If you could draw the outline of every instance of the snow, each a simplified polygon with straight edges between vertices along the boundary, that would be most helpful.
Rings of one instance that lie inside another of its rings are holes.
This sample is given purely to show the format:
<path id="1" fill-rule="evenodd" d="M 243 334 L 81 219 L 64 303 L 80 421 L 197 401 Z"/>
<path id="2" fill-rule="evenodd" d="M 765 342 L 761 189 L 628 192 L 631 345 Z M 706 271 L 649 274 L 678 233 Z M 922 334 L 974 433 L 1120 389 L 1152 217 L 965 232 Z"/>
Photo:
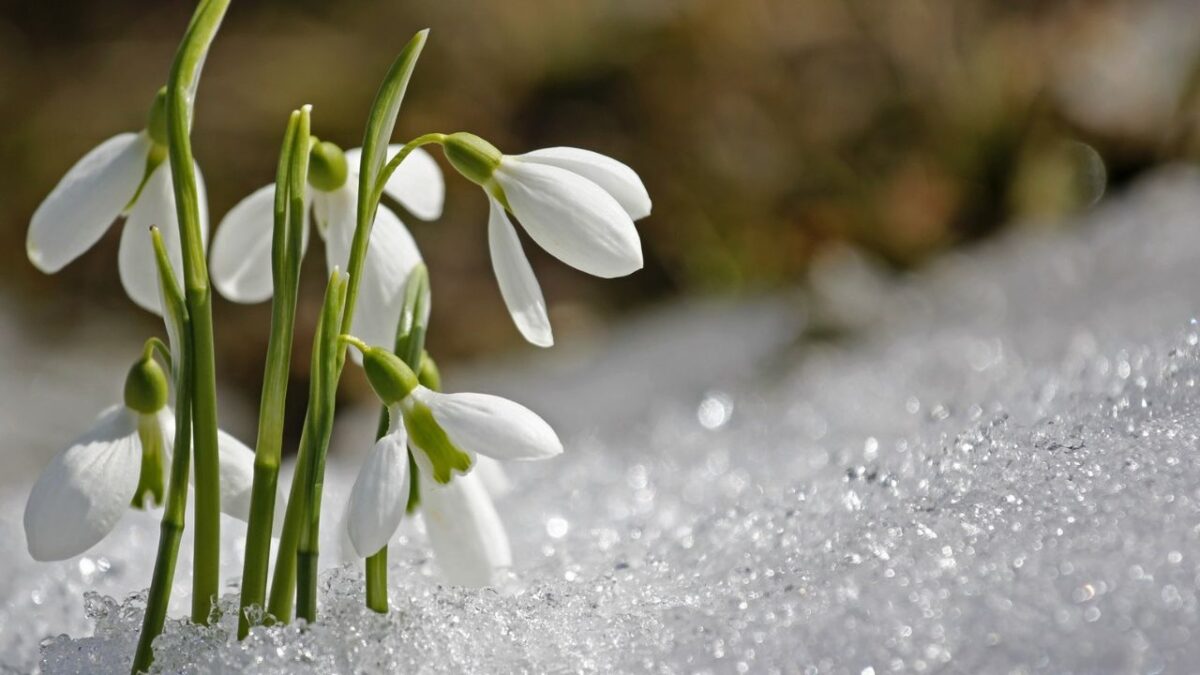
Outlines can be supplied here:
<path id="1" fill-rule="evenodd" d="M 855 257 L 820 267 L 812 296 L 708 301 L 658 311 L 587 344 L 449 374 L 449 387 L 508 395 L 545 414 L 566 438 L 567 452 L 555 461 L 508 465 L 514 490 L 497 504 L 513 538 L 514 568 L 498 587 L 472 591 L 443 585 L 418 523 L 408 523 L 391 549 L 391 614 L 378 616 L 363 609 L 360 565 L 338 566 L 338 543 L 328 542 L 318 625 L 257 629 L 242 644 L 231 639 L 235 595 L 227 596 L 219 623 L 206 629 L 173 620 L 155 647 L 164 672 L 831 672 L 1183 672 L 1200 658 L 1197 588 L 1200 583 L 1200 324 L 1200 172 L 1176 167 L 1158 174 L 1058 229 L 1028 225 L 993 243 L 949 257 L 910 279 L 881 276 Z M 19 519 L 26 487 L 0 491 L 5 518 L 0 520 L 0 663 L 15 671 L 126 673 L 140 618 L 138 589 L 145 583 L 157 534 L 155 514 L 133 514 L 99 548 L 76 560 L 43 566 L 27 559 Z M 374 426 L 374 410 L 343 415 L 336 442 L 356 449 L 332 464 L 329 503 L 337 505 Z M 227 520 L 227 578 L 236 582 L 240 530 Z M 188 602 L 181 572 L 175 614 Z"/>

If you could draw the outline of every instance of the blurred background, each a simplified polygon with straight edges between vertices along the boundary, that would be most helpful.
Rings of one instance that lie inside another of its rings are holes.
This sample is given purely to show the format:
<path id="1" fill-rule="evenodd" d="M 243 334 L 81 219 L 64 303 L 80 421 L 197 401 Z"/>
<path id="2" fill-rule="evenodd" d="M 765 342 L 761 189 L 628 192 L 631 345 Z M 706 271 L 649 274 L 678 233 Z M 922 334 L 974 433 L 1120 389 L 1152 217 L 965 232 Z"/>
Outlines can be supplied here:
<path id="1" fill-rule="evenodd" d="M 1196 156 L 1200 70 L 1200 2 L 1181 1 L 920 0 L 582 0 L 547 2 L 241 0 L 234 2 L 205 68 L 193 137 L 207 181 L 214 225 L 239 199 L 271 180 L 287 113 L 304 102 L 314 104 L 314 133 L 348 148 L 360 145 L 363 122 L 379 81 L 402 44 L 419 28 L 433 28 L 397 127 L 397 141 L 430 131 L 472 130 L 511 153 L 552 145 L 578 145 L 620 158 L 641 173 L 654 200 L 654 215 L 640 223 L 647 268 L 627 278 L 606 282 L 575 272 L 529 244 L 525 247 L 545 291 L 560 344 L 601 334 L 615 317 L 686 297 L 803 287 L 826 258 L 851 251 L 891 275 L 1007 228 L 1049 228 L 1158 165 Z M 115 263 L 119 228 L 57 276 L 42 276 L 27 262 L 23 243 L 31 214 L 67 169 L 102 138 L 140 128 L 192 9 L 191 1 L 61 1 L 0 3 L 0 301 L 5 333 L 42 344 L 117 338 L 96 334 L 98 325 L 132 325 L 131 336 L 159 331 L 159 322 L 123 297 Z M 486 250 L 486 204 L 476 188 L 449 174 L 446 215 L 434 224 L 407 219 L 430 265 L 436 301 L 431 341 L 447 365 L 525 348 L 501 303 Z M 270 305 L 242 306 L 216 302 L 220 376 L 225 387 L 252 403 L 258 396 Z M 319 243 L 308 253 L 291 399 L 302 410 L 311 329 L 324 279 Z M 5 390 L 26 388 L 7 354 Z M 365 388 L 353 378 L 343 395 L 360 396 Z M 120 332 L 132 357 L 141 341 Z"/>

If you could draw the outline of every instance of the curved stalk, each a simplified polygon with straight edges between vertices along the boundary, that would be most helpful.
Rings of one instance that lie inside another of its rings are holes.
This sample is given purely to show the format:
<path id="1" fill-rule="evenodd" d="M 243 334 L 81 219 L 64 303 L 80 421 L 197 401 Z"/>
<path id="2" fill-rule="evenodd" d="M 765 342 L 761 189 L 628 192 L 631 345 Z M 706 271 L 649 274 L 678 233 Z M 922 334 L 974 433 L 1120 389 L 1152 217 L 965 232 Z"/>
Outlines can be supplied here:
<path id="1" fill-rule="evenodd" d="M 215 359 L 211 299 L 203 236 L 200 224 L 199 199 L 190 136 L 192 105 L 203 61 L 231 0 L 203 0 L 197 8 L 177 52 L 168 78 L 166 103 L 168 150 L 181 239 L 185 298 L 190 325 L 190 339 L 184 341 L 184 357 L 191 366 L 195 476 L 195 551 L 194 556 L 192 620 L 207 625 L 219 587 L 220 553 L 220 502 Z"/>
<path id="2" fill-rule="evenodd" d="M 428 274 L 424 264 L 419 264 L 410 273 L 405 283 L 405 300 L 397 327 L 394 351 L 415 373 L 421 372 L 421 363 L 430 309 L 430 294 Z M 387 574 L 387 544 L 377 552 L 365 559 L 365 595 L 368 608 L 379 613 L 388 613 Z M 380 439 L 388 431 L 389 413 L 384 405 L 377 427 L 376 440 Z M 411 474 L 410 481 L 416 481 L 416 474 Z"/>
<path id="3" fill-rule="evenodd" d="M 191 413 L 191 369 L 188 360 L 180 359 L 171 365 L 176 391 L 176 428 L 171 469 L 160 529 L 159 545 L 140 636 L 131 669 L 133 675 L 148 670 L 153 660 L 152 642 L 163 630 L 173 582 L 179 545 L 184 527 L 188 486 Z M 188 354 L 189 331 L 186 308 L 172 271 L 159 233 L 156 228 L 152 233 L 165 305 L 166 320 L 174 325 L 171 332 L 179 337 L 179 353 Z M 152 345 L 157 349 L 161 344 L 160 340 Z"/>
<path id="4" fill-rule="evenodd" d="M 378 180 L 384 167 L 387 147 L 406 88 L 428 33 L 423 29 L 412 38 L 394 62 L 378 92 L 367 124 L 360 163 L 360 179 L 355 228 L 347 270 L 349 276 L 342 304 L 340 328 L 336 332 L 328 377 L 321 401 L 315 407 L 311 402 L 305 421 L 302 451 L 294 478 L 272 584 L 269 610 L 278 620 L 286 621 L 291 612 L 293 599 L 298 595 L 303 606 L 297 614 L 312 622 L 316 615 L 315 591 L 317 554 L 316 537 L 319 527 L 321 486 L 336 402 L 336 391 L 345 359 L 345 346 L 336 340 L 337 334 L 350 333 L 361 274 L 371 230 L 378 206 Z M 410 153 L 409 143 L 401 152 Z M 297 485 L 299 480 L 309 485 Z"/>

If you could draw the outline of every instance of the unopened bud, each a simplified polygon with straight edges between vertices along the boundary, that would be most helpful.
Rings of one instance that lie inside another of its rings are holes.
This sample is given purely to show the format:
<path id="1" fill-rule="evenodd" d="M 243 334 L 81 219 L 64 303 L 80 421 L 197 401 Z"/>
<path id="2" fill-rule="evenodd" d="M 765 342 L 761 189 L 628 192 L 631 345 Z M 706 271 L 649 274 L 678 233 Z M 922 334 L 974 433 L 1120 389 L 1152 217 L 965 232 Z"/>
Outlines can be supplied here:
<path id="1" fill-rule="evenodd" d="M 464 132 L 449 134 L 442 143 L 445 156 L 454 168 L 467 179 L 481 186 L 486 186 L 491 181 L 492 175 L 500 164 L 502 154 L 496 147 L 476 135 Z"/>
<path id="2" fill-rule="evenodd" d="M 372 387 L 382 402 L 389 406 L 403 401 L 418 385 L 417 377 L 403 361 L 393 353 L 377 347 L 367 347 L 363 350 L 363 368 Z"/>
<path id="3" fill-rule="evenodd" d="M 157 362 L 151 356 L 142 356 L 131 368 L 125 381 L 124 398 L 126 407 L 143 414 L 152 414 L 162 409 L 167 403 L 169 387 L 167 376 Z"/>
<path id="4" fill-rule="evenodd" d="M 326 192 L 331 192 L 343 186 L 348 178 L 348 164 L 344 153 L 336 144 L 326 141 L 319 141 L 314 143 L 310 151 L 309 161 L 308 182 L 316 189 Z"/>

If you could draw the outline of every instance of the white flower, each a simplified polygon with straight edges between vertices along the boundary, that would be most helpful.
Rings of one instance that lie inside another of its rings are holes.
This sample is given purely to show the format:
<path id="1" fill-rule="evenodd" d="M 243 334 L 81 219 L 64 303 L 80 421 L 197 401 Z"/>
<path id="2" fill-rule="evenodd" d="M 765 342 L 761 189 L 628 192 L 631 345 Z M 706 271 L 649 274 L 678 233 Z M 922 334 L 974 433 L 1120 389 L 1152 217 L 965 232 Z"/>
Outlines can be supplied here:
<path id="1" fill-rule="evenodd" d="M 583 149 L 564 147 L 547 148 L 520 155 L 506 155 L 476 135 L 460 132 L 440 138 L 446 158 L 462 175 L 483 188 L 489 199 L 489 242 L 494 270 L 503 298 L 520 332 L 530 343 L 547 348 L 553 344 L 553 336 L 543 295 L 507 213 L 515 216 L 535 242 L 552 255 L 583 272 L 606 278 L 625 276 L 643 266 L 641 243 L 633 221 L 646 217 L 651 212 L 651 200 L 640 178 L 629 166 L 609 157 Z"/>
<path id="2" fill-rule="evenodd" d="M 421 497 L 420 508 L 429 540 L 439 567 L 449 583 L 462 586 L 479 587 L 494 583 L 498 572 L 512 566 L 511 551 L 506 531 L 482 478 L 476 470 L 444 485 L 431 481 L 421 483 Z"/>
<path id="3" fill-rule="evenodd" d="M 494 271 L 503 297 L 519 331 L 530 343 L 547 348 L 554 341 L 543 295 L 504 206 L 505 203 L 533 240 L 550 254 L 569 265 L 594 276 L 609 278 L 627 275 L 643 267 L 641 243 L 633 221 L 649 216 L 652 202 L 641 180 L 630 167 L 612 158 L 588 150 L 566 147 L 553 147 L 513 156 L 501 155 L 489 179 L 483 183 L 490 202 L 489 243 Z"/>
<path id="4" fill-rule="evenodd" d="M 421 472 L 421 502 L 435 485 L 452 485 L 469 475 L 477 453 L 504 460 L 544 459 L 562 453 L 562 445 L 554 431 L 542 418 L 520 404 L 495 396 L 468 393 L 442 394 L 417 385 L 404 399 L 390 406 L 390 430 L 375 445 L 359 472 L 349 499 L 347 525 L 352 544 L 359 555 L 366 558 L 386 546 L 403 517 L 409 494 L 408 449 Z M 434 502 L 446 517 L 453 517 L 458 504 L 468 504 L 473 511 L 460 514 L 473 525 L 457 524 L 465 531 L 478 531 L 499 523 L 498 518 L 485 514 L 477 494 L 487 495 L 478 477 L 472 477 L 468 485 L 435 495 Z M 497 559 L 501 549 L 491 534 L 488 541 L 469 544 Z"/>
<path id="5" fill-rule="evenodd" d="M 29 553 L 38 561 L 63 560 L 85 552 L 108 534 L 133 502 L 143 500 L 141 485 L 157 485 L 161 495 L 168 483 L 171 450 L 175 433 L 174 415 L 167 406 L 154 413 L 139 413 L 123 405 L 116 405 L 102 412 L 90 430 L 57 455 L 40 475 L 29 496 L 24 515 L 24 525 Z M 220 470 L 221 506 L 225 513 L 243 520 L 248 520 L 254 460 L 253 451 L 221 430 L 218 435 Z M 159 447 L 162 461 L 150 465 L 161 471 L 162 475 L 142 476 L 145 439 Z M 282 511 L 277 509 L 277 523 Z"/>
<path id="6" fill-rule="evenodd" d="M 31 262 L 44 273 L 53 274 L 91 248 L 120 216 L 125 216 L 118 258 L 121 281 L 130 298 L 147 311 L 159 312 L 157 270 L 149 231 L 150 225 L 158 226 L 177 276 L 182 274 L 182 257 L 170 166 L 163 155 L 164 150 L 152 140 L 146 131 L 117 135 L 100 144 L 72 167 L 35 211 L 27 235 L 27 253 Z M 203 179 L 197 166 L 196 172 L 202 235 L 206 238 L 208 226 L 207 203 Z M 146 175 L 151 153 L 156 153 L 157 165 Z"/>
<path id="7" fill-rule="evenodd" d="M 229 300 L 246 303 L 262 302 L 272 296 L 271 254 L 273 229 L 274 185 L 269 185 L 258 190 L 240 202 L 225 216 L 214 238 L 210 266 L 215 286 Z M 360 282 L 354 331 L 369 344 L 392 347 L 403 301 L 403 287 L 409 273 L 422 258 L 408 230 L 393 211 L 381 204 L 372 230 Z M 325 239 L 328 268 L 347 269 L 356 220 L 360 148 L 344 152 L 347 169 L 343 185 L 328 192 L 309 184 L 306 199 L 310 199 L 318 233 Z M 385 185 L 384 191 L 420 219 L 430 220 L 440 216 L 444 198 L 444 181 L 436 162 L 426 151 L 416 149 L 402 162 Z M 388 160 L 403 146 L 393 145 L 388 148 Z"/>

